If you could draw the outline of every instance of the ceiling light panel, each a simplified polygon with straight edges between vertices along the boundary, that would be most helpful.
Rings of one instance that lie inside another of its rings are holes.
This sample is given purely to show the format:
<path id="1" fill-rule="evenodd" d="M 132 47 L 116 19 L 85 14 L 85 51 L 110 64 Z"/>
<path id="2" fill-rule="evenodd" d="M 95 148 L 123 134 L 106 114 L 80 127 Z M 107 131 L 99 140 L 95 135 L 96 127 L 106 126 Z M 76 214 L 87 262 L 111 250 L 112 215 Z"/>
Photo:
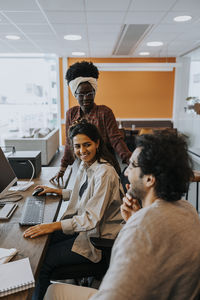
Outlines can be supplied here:
<path id="1" fill-rule="evenodd" d="M 150 41 L 152 42 L 147 42 L 147 46 L 152 47 L 158 47 L 163 45 L 163 42 L 159 41 Z"/>
<path id="2" fill-rule="evenodd" d="M 74 56 L 85 56 L 85 52 L 73 51 L 72 54 Z"/>
<path id="3" fill-rule="evenodd" d="M 75 35 L 69 34 L 71 35 L 65 35 L 64 38 L 65 40 L 74 41 L 80 40 L 83 38 L 79 35 Z"/>
<path id="4" fill-rule="evenodd" d="M 139 55 L 142 56 L 149 56 L 150 54 L 150 52 L 139 52 Z"/>
<path id="5" fill-rule="evenodd" d="M 13 40 L 19 40 L 20 38 L 20 36 L 14 35 L 6 35 L 6 37 L 5 35 L 6 39 Z"/>
<path id="6" fill-rule="evenodd" d="M 175 22 L 187 22 L 191 20 L 192 18 L 192 17 L 188 15 L 184 15 L 182 16 L 178 16 L 173 19 Z"/>
<path id="7" fill-rule="evenodd" d="M 163 19 L 162 18 L 161 24 L 171 24 L 177 26 L 177 22 L 174 22 L 174 18 L 178 16 L 188 15 L 193 17 L 192 18 L 192 19 L 186 22 L 181 22 L 181 26 L 191 26 L 191 24 L 199 20 L 199 11 L 193 11 L 189 10 L 191 11 L 179 11 L 175 12 L 171 11 L 167 13 Z"/>

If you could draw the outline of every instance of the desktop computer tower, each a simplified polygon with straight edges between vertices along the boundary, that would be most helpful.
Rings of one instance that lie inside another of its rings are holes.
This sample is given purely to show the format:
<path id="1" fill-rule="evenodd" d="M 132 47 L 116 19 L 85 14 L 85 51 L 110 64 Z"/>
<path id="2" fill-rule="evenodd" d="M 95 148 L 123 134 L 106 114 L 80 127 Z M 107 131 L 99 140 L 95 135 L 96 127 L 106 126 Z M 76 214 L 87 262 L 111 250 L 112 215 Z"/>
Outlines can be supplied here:
<path id="1" fill-rule="evenodd" d="M 30 179 L 34 170 L 34 174 L 33 178 L 39 177 L 38 176 L 41 170 L 41 152 L 39 151 L 15 151 L 17 152 L 11 154 L 7 157 L 9 162 L 15 173 L 18 179 Z"/>

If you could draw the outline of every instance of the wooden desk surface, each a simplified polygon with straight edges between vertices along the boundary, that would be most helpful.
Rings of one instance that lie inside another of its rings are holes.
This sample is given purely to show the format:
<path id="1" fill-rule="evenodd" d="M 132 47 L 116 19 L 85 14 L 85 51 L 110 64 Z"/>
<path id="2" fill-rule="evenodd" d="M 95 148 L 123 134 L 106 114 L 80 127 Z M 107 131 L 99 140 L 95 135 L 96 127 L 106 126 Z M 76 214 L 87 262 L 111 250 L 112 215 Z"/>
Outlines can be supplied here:
<path id="1" fill-rule="evenodd" d="M 23 204 L 27 196 L 31 196 L 34 187 L 39 184 L 42 184 L 50 186 L 49 180 L 56 172 L 58 168 L 44 167 L 39 177 L 39 178 L 34 179 L 34 185 L 24 192 L 19 191 L 23 195 L 23 199 L 18 202 L 18 207 L 12 216 L 9 221 L 0 221 L 0 244 L 2 248 L 17 248 L 19 252 L 13 259 L 14 260 L 29 257 L 30 262 L 34 277 L 36 279 L 39 271 L 40 265 L 45 254 L 48 242 L 48 236 L 42 236 L 35 239 L 25 238 L 24 239 L 23 234 L 24 230 L 29 226 L 20 226 L 19 221 L 21 217 L 23 206 Z M 61 198 L 59 196 L 55 196 L 51 195 L 46 197 L 44 216 L 44 222 L 51 222 L 55 220 L 58 214 L 61 202 Z M 1 297 L 2 300 L 21 300 L 30 299 L 33 291 L 33 289 L 29 289 L 22 292 L 15 293 L 5 297 Z"/>

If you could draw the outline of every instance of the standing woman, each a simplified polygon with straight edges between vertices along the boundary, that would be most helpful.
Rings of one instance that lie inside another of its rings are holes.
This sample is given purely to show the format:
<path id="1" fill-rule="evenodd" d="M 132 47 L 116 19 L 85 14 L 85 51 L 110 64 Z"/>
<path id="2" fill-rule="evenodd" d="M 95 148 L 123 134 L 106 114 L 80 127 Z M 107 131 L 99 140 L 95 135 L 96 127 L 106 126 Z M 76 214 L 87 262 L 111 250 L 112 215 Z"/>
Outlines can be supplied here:
<path id="1" fill-rule="evenodd" d="M 114 154 L 116 152 L 123 162 L 129 164 L 129 159 L 132 153 L 129 150 L 118 128 L 115 117 L 111 109 L 105 105 L 96 105 L 94 101 L 97 89 L 97 81 L 99 76 L 99 72 L 96 66 L 92 62 L 82 61 L 83 62 L 78 62 L 70 66 L 66 74 L 66 79 L 69 86 L 72 94 L 77 100 L 79 105 L 73 107 L 68 110 L 66 114 L 66 142 L 64 154 L 61 163 L 60 169 L 58 172 L 51 180 L 52 181 L 56 180 L 59 184 L 59 179 L 63 178 L 64 173 L 68 165 L 73 164 L 74 159 L 73 154 L 70 147 L 70 141 L 67 135 L 68 134 L 68 130 L 71 124 L 81 118 L 87 118 L 88 121 L 93 124 L 96 125 L 109 151 Z"/>
<path id="2" fill-rule="evenodd" d="M 24 237 L 36 238 L 41 235 L 55 232 L 53 234 L 40 272 L 39 279 L 34 292 L 33 299 L 43 299 L 45 293 L 47 288 L 50 284 L 51 272 L 58 266 L 70 264 L 79 264 L 91 261 L 97 264 L 101 259 L 101 251 L 94 248 L 89 239 L 91 236 L 108 238 L 112 239 L 116 237 L 121 227 L 120 226 L 122 219 L 120 212 L 121 199 L 120 194 L 120 184 L 119 177 L 116 171 L 119 171 L 118 164 L 106 148 L 96 126 L 83 120 L 70 127 L 69 132 L 69 137 L 72 143 L 74 154 L 81 162 L 77 175 L 74 187 L 71 194 L 68 208 L 61 221 L 45 224 L 36 225 L 27 229 L 24 233 Z M 63 198 L 69 194 L 69 190 L 54 189 L 43 186 L 44 190 L 40 195 L 51 192 L 63 195 Z"/>

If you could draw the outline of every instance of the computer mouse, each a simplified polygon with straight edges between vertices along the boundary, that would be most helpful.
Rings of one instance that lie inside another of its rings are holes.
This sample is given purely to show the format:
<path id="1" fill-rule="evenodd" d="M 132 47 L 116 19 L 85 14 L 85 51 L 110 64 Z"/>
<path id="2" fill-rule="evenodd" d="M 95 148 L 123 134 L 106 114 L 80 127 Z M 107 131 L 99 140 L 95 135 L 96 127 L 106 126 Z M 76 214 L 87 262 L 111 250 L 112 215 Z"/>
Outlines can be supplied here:
<path id="1" fill-rule="evenodd" d="M 33 191 L 32 196 L 39 196 L 37 195 L 45 189 L 42 188 L 38 188 Z"/>

